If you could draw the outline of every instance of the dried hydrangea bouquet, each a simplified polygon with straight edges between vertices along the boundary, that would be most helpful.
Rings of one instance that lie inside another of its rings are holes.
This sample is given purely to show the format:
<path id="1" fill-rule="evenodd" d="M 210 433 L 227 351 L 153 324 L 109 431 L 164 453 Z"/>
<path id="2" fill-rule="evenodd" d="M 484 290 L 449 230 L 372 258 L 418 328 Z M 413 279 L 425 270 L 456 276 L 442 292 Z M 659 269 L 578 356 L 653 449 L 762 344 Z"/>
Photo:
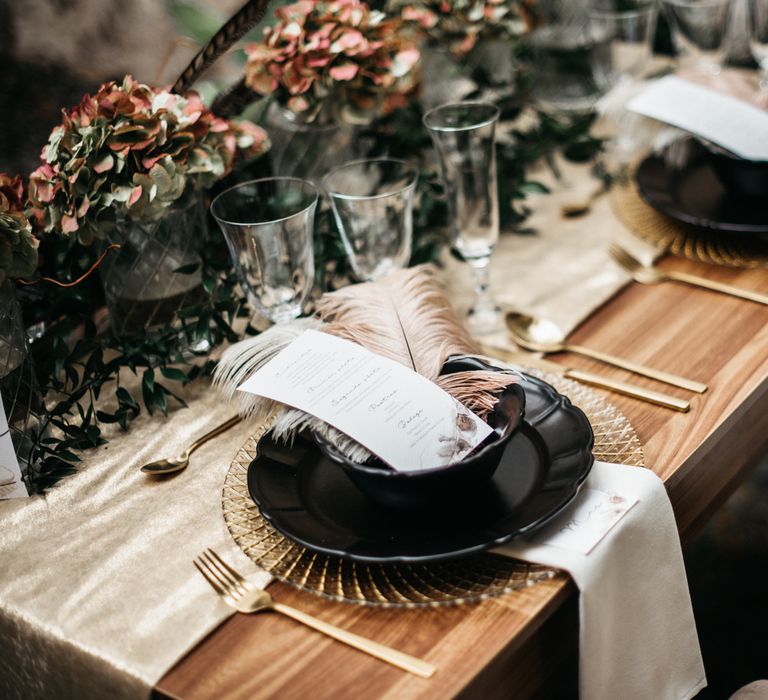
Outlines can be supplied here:
<path id="1" fill-rule="evenodd" d="M 109 256 L 101 270 L 113 328 L 117 334 L 137 334 L 156 326 L 167 327 L 179 309 L 189 304 L 201 287 L 200 246 L 205 237 L 206 217 L 203 191 L 230 172 L 236 159 L 262 155 L 270 146 L 266 132 L 248 121 L 234 122 L 214 116 L 194 91 L 181 96 L 164 89 L 153 88 L 127 76 L 121 83 L 111 82 L 102 86 L 94 96 L 86 95 L 78 106 L 64 112 L 62 123 L 53 130 L 42 154 L 43 164 L 30 176 L 30 197 L 34 214 L 45 232 L 75 237 L 83 244 L 105 241 L 121 246 L 119 255 Z"/>

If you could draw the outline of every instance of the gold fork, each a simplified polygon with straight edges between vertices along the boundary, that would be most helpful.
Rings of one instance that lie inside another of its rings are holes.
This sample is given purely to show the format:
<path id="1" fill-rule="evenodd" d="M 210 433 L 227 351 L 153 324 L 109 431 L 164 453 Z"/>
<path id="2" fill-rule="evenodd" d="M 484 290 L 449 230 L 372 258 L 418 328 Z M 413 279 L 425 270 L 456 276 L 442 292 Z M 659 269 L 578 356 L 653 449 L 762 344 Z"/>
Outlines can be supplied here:
<path id="1" fill-rule="evenodd" d="M 287 616 L 333 638 L 401 669 L 425 678 L 431 677 L 437 669 L 434 665 L 332 625 L 298 610 L 278 602 L 274 602 L 270 594 L 226 564 L 210 547 L 192 562 L 195 566 L 226 603 L 241 613 L 254 613 L 266 610 L 272 610 Z"/>
<path id="2" fill-rule="evenodd" d="M 676 281 L 718 292 L 762 304 L 768 305 L 768 295 L 758 293 L 714 281 L 698 276 L 685 273 L 672 271 L 666 272 L 655 267 L 645 265 L 620 246 L 612 243 L 609 247 L 609 253 L 614 259 L 618 263 L 628 271 L 635 281 L 644 284 L 652 284 L 664 281 Z"/>

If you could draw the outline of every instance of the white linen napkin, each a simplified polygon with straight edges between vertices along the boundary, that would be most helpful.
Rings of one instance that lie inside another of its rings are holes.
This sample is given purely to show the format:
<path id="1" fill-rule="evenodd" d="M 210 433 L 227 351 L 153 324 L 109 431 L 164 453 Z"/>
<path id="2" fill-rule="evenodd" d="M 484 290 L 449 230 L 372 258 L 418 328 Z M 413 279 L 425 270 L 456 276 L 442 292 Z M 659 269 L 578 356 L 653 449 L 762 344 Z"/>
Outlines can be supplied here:
<path id="1" fill-rule="evenodd" d="M 497 549 L 498 553 L 568 571 L 580 590 L 579 683 L 581 700 L 689 700 L 707 685 L 690 599 L 678 533 L 671 505 L 661 480 L 649 469 L 597 462 L 575 502 L 541 532 Z M 598 495 L 594 491 L 603 492 L 629 508 L 618 521 L 584 500 Z M 593 523 L 599 515 L 603 525 L 596 528 Z M 587 555 L 583 551 L 595 545 Z"/>

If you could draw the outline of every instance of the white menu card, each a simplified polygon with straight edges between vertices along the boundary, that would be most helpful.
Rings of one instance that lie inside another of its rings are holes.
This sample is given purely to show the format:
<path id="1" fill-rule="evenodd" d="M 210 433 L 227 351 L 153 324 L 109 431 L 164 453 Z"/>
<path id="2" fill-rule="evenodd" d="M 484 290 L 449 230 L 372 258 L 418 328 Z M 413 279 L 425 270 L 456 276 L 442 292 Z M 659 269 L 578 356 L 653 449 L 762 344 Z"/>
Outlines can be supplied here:
<path id="1" fill-rule="evenodd" d="M 12 498 L 27 497 L 28 493 L 21 477 L 21 471 L 16 457 L 4 408 L 0 399 L 0 500 Z"/>
<path id="2" fill-rule="evenodd" d="M 326 333 L 308 330 L 252 375 L 238 389 L 275 400 L 314 415 L 351 437 L 398 471 L 415 471 L 444 465 L 462 459 L 493 431 L 487 424 L 435 384 L 402 364 L 374 353 L 354 343 Z"/>
<path id="3" fill-rule="evenodd" d="M 768 162 L 768 112 L 737 98 L 674 76 L 668 76 L 652 83 L 650 87 L 631 100 L 627 106 L 629 110 L 680 128 L 720 146 L 745 159 Z"/>

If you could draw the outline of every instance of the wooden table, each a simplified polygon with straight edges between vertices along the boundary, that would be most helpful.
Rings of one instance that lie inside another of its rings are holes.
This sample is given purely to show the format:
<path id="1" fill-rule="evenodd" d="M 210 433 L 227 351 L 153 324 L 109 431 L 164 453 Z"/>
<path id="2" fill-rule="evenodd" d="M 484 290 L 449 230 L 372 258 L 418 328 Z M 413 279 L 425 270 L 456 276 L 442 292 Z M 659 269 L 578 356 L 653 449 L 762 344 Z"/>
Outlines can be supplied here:
<path id="1" fill-rule="evenodd" d="M 237 616 L 230 618 L 172 669 L 157 685 L 157 695 L 192 699 L 199 698 L 375 698 L 545 698 L 555 683 L 576 686 L 576 588 L 564 575 L 521 592 L 470 605 L 427 610 L 394 610 L 330 603 L 275 582 L 270 589 L 276 598 L 356 632 L 435 663 L 440 671 L 429 681 L 411 676 L 318 635 L 279 615 Z M 608 397 L 628 415 L 643 444 L 647 465 L 665 480 L 683 540 L 690 538 L 729 495 L 768 448 L 768 307 L 672 283 L 655 286 L 630 285 L 574 332 L 572 340 L 709 383 L 708 393 L 693 396 L 691 412 L 682 414 L 613 395 Z M 677 259 L 665 259 L 662 267 L 696 273 L 763 292 L 768 292 L 767 270 L 728 270 Z M 569 356 L 568 363 L 629 380 L 628 374 Z M 633 376 L 631 380 L 657 389 L 661 386 Z"/>

